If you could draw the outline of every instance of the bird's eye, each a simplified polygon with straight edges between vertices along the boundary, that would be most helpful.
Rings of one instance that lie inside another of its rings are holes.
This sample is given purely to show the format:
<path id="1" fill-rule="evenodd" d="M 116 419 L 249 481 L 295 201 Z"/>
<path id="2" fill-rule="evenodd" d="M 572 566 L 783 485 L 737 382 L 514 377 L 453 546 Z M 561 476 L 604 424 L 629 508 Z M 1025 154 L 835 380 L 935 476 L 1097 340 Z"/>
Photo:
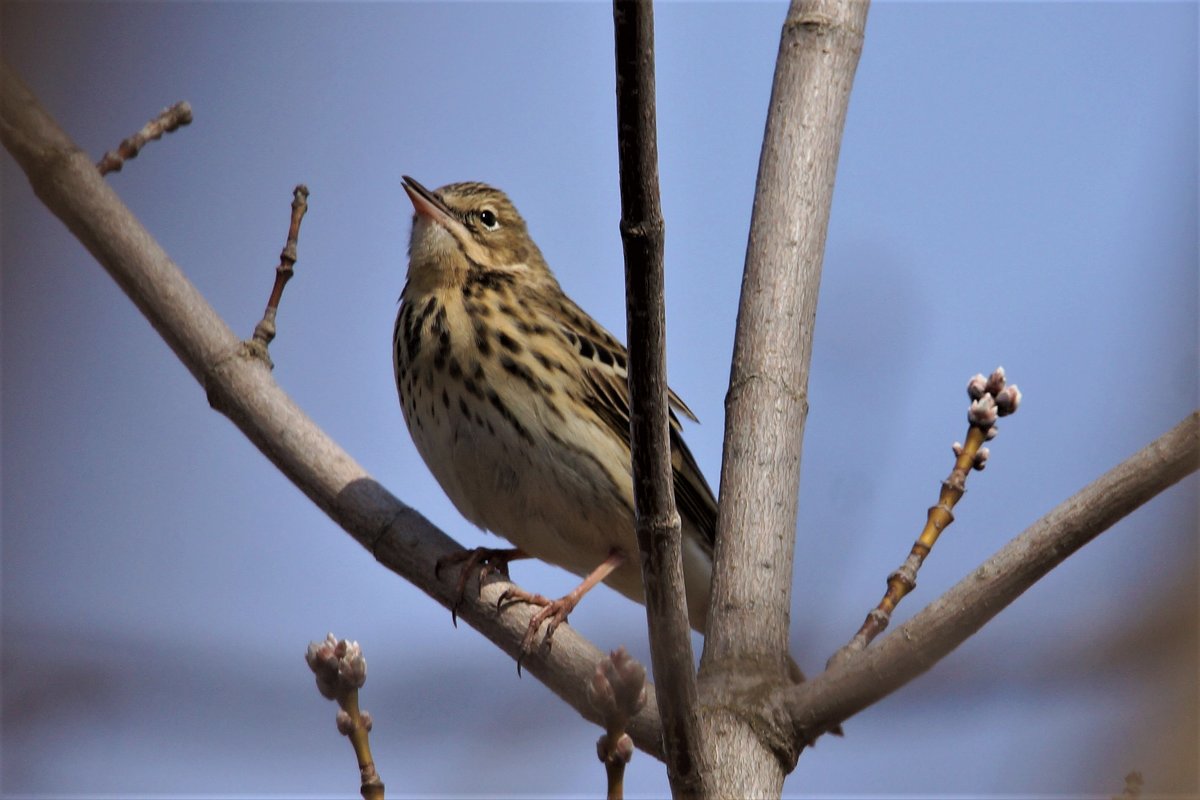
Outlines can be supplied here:
<path id="1" fill-rule="evenodd" d="M 495 230 L 500 226 L 495 213 L 489 209 L 484 209 L 479 214 L 479 220 L 486 229 L 491 230 Z"/>

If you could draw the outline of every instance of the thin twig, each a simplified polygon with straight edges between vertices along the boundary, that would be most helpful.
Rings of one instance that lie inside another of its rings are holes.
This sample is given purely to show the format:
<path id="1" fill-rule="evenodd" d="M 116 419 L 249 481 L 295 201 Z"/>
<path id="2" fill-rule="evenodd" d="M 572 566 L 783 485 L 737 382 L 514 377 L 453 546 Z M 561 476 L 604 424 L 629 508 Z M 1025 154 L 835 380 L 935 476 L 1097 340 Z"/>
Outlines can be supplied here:
<path id="1" fill-rule="evenodd" d="M 294 273 L 294 266 L 297 260 L 297 248 L 300 226 L 307 209 L 308 189 L 303 183 L 294 187 L 288 235 L 280 255 L 280 262 L 276 269 L 275 281 L 262 318 L 256 326 L 251 340 L 247 343 L 255 356 L 263 359 L 270 364 L 268 349 L 276 334 L 276 316 L 284 288 Z"/>
<path id="2" fill-rule="evenodd" d="M 669 432 L 665 350 L 664 280 L 663 269 L 664 229 L 659 194 L 656 131 L 653 12 L 650 0 L 613 0 L 615 46 L 618 144 L 621 198 L 621 231 L 624 248 L 627 292 L 627 335 L 630 357 L 628 369 L 634 497 L 655 684 L 663 688 L 658 695 L 659 712 L 664 722 L 666 761 L 669 780 L 674 796 L 693 796 L 703 793 L 703 765 L 694 664 L 684 590 L 681 541 L 681 523 L 674 499 Z"/>
<path id="3" fill-rule="evenodd" d="M 340 708 L 336 718 L 338 731 L 350 739 L 358 764 L 360 776 L 360 792 L 365 800 L 385 800 L 385 787 L 376 769 L 370 748 L 369 735 L 372 725 L 371 715 L 365 709 L 360 709 L 359 692 L 366 680 L 367 663 L 358 642 L 338 639 L 330 632 L 324 641 L 310 643 L 306 653 L 306 661 L 315 675 L 319 692 L 326 698 L 337 702 Z"/>
<path id="4" fill-rule="evenodd" d="M 156 140 L 180 127 L 190 124 L 193 118 L 191 106 L 185 101 L 181 101 L 163 110 L 136 133 L 122 141 L 116 150 L 107 151 L 96 166 L 101 175 L 120 171 L 126 161 L 136 158 L 142 148 L 150 141 Z"/>
<path id="5" fill-rule="evenodd" d="M 1194 411 L 1175 427 L 1059 505 L 994 554 L 934 602 L 870 648 L 800 686 L 778 693 L 776 712 L 792 720 L 797 741 L 804 741 L 899 689 L 937 663 L 1072 554 L 1159 493 L 1200 468 L 1200 411 Z"/>
<path id="6" fill-rule="evenodd" d="M 886 592 L 876 608 L 871 611 L 854 637 L 828 660 L 827 669 L 832 668 L 866 648 L 888 625 L 896 607 L 916 586 L 918 572 L 942 533 L 954 520 L 953 509 L 965 494 L 967 477 L 972 470 L 983 470 L 990 453 L 983 443 L 994 438 L 998 429 L 995 423 L 997 418 L 1015 413 L 1020 403 L 1021 395 L 1015 384 L 1007 385 L 1003 367 L 997 368 L 987 380 L 981 374 L 972 377 L 968 384 L 968 394 L 972 401 L 968 414 L 969 428 L 965 445 L 956 442 L 953 447 L 957 461 L 948 477 L 943 481 L 938 502 L 928 509 L 926 523 L 905 561 L 888 576 Z"/>

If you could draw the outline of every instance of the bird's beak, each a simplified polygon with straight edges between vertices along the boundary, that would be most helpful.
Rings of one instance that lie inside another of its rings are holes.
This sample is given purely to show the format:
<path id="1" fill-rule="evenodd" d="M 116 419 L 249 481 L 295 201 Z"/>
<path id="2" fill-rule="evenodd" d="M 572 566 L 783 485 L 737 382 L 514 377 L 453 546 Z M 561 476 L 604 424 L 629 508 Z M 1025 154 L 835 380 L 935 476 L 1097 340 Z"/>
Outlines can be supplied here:
<path id="1" fill-rule="evenodd" d="M 403 180 L 403 186 L 411 201 L 417 214 L 423 216 L 448 228 L 460 227 L 461 225 L 454 214 L 438 196 L 410 176 L 404 175 Z"/>

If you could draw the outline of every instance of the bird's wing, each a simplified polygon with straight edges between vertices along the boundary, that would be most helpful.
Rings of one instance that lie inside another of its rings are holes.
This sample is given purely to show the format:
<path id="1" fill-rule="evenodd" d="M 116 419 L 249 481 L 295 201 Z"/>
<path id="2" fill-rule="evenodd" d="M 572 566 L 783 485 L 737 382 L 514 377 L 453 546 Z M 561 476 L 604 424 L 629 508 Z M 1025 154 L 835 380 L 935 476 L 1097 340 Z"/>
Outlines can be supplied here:
<path id="1" fill-rule="evenodd" d="M 557 317 L 563 333 L 579 357 L 587 391 L 583 399 L 598 417 L 629 447 L 630 415 L 627 376 L 628 355 L 626 349 L 615 337 L 568 300 L 568 305 Z M 712 492 L 682 437 L 681 425 L 675 411 L 698 423 L 696 416 L 673 390 L 668 389 L 671 453 L 676 503 L 682 516 L 691 520 L 702 535 L 702 543 L 710 554 L 715 543 L 717 505 Z"/>

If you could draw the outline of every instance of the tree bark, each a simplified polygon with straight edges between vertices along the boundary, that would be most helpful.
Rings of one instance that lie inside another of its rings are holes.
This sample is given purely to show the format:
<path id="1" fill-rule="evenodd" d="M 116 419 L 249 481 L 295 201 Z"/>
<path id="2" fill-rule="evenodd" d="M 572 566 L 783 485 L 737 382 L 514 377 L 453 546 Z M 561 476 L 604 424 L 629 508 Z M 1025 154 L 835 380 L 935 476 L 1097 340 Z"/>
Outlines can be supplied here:
<path id="1" fill-rule="evenodd" d="M 726 422 L 711 620 L 701 667 L 703 698 L 736 696 L 765 680 L 782 680 L 788 669 L 788 634 L 802 438 L 807 411 L 807 386 L 817 294 L 840 144 L 851 88 L 863 40 L 868 4 L 863 0 L 793 0 L 783 26 L 760 163 L 748 245 L 726 411 Z M 714 703 L 705 708 L 706 743 L 747 753 L 747 758 L 714 763 L 713 792 L 719 796 L 778 796 L 794 757 L 783 748 L 779 730 L 765 736 L 761 720 L 752 720 L 733 704 Z"/>
<path id="2" fill-rule="evenodd" d="M 663 689 L 657 694 L 668 776 L 674 797 L 705 796 L 694 662 L 685 598 L 681 548 L 681 522 L 674 499 L 668 415 L 668 390 L 665 364 L 664 229 L 659 192 L 655 96 L 653 12 L 650 0 L 613 0 L 614 18 L 618 143 L 622 207 L 621 222 L 627 292 L 627 329 L 633 483 L 654 680 Z"/>

